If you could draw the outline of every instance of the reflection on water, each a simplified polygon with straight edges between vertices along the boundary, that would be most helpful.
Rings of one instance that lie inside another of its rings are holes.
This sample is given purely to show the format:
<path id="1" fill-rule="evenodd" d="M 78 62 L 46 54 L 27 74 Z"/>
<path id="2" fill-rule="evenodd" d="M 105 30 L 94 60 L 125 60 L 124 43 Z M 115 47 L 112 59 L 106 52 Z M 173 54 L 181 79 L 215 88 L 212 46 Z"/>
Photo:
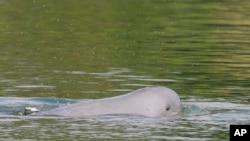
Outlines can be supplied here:
<path id="1" fill-rule="evenodd" d="M 45 140 L 61 140 L 65 139 L 72 140 L 82 138 L 92 140 L 97 140 L 102 138 L 120 140 L 134 139 L 145 140 L 145 136 L 150 140 L 166 139 L 177 140 L 228 140 L 228 125 L 232 123 L 247 123 L 249 112 L 249 82 L 250 74 L 249 41 L 250 37 L 249 28 L 249 1 L 191 1 L 178 0 L 136 1 L 132 0 L 124 1 L 105 0 L 101 1 L 90 0 L 78 1 L 69 1 L 63 0 L 59 2 L 51 0 L 38 1 L 16 0 L 1 0 L 0 5 L 0 94 L 2 102 L 0 106 L 1 120 L 1 138 L 8 140 L 38 139 Z M 41 108 L 48 109 L 58 106 L 58 102 L 64 105 L 65 103 L 56 98 L 63 98 L 60 100 L 78 99 L 69 102 L 75 102 L 80 99 L 87 99 L 107 97 L 123 94 L 139 88 L 157 85 L 167 86 L 177 91 L 184 103 L 184 114 L 174 119 L 150 119 L 134 117 L 127 118 L 121 117 L 85 119 L 43 118 L 18 116 L 25 105 L 35 105 Z M 33 97 L 40 97 L 34 101 Z M 51 97 L 56 97 L 54 101 Z M 45 101 L 41 100 L 42 96 Z"/>

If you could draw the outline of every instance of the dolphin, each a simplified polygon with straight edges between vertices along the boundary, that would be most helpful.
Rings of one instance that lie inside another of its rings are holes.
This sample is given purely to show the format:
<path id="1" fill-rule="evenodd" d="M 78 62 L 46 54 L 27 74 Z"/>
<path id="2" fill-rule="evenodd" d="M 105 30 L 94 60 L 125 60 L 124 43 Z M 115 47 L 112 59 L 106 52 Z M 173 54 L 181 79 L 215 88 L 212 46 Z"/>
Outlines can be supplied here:
<path id="1" fill-rule="evenodd" d="M 175 115 L 179 113 L 181 109 L 181 102 L 178 94 L 174 91 L 168 88 L 160 86 L 155 87 L 148 87 L 137 90 L 123 95 L 106 98 L 92 100 L 80 102 L 66 106 L 58 108 L 53 109 L 48 111 L 44 111 L 35 113 L 35 115 L 49 115 L 58 116 L 71 117 L 76 118 L 89 116 L 108 115 L 136 115 L 150 117 L 164 117 L 171 116 Z"/>

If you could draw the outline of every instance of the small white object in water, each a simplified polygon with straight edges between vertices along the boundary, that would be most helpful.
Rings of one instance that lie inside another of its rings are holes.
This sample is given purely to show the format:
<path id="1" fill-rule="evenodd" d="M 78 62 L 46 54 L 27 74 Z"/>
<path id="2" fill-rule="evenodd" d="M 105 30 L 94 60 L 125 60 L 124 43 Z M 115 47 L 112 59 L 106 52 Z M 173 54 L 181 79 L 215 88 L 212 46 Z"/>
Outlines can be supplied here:
<path id="1" fill-rule="evenodd" d="M 25 107 L 24 115 L 29 115 L 33 113 L 39 112 L 39 110 L 35 107 Z"/>

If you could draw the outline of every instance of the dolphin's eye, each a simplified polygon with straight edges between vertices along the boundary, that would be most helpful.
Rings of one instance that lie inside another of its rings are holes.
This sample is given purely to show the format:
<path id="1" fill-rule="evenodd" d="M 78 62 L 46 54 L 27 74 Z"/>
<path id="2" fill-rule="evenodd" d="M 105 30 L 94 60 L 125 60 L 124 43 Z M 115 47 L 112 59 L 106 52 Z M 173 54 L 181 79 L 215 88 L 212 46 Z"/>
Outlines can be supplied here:
<path id="1" fill-rule="evenodd" d="M 169 106 L 167 106 L 166 109 L 166 111 L 169 111 L 171 107 Z"/>

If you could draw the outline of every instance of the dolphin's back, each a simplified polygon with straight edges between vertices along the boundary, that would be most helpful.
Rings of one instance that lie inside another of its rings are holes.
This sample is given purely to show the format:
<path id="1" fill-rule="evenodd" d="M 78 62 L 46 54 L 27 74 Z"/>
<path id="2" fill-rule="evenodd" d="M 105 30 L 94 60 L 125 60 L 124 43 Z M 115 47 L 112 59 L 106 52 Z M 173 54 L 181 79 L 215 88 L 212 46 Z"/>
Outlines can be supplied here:
<path id="1" fill-rule="evenodd" d="M 124 95 L 101 99 L 91 100 L 85 102 L 81 102 L 67 106 L 59 108 L 54 109 L 50 111 L 48 111 L 37 113 L 39 115 L 54 115 L 70 117 L 80 117 L 96 115 L 119 114 L 132 114 L 152 117 L 156 117 L 161 115 L 165 112 L 165 108 L 167 104 L 169 104 L 174 107 L 178 107 L 180 105 L 180 101 L 179 97 L 173 90 L 163 87 L 149 87 L 134 91 Z"/>

